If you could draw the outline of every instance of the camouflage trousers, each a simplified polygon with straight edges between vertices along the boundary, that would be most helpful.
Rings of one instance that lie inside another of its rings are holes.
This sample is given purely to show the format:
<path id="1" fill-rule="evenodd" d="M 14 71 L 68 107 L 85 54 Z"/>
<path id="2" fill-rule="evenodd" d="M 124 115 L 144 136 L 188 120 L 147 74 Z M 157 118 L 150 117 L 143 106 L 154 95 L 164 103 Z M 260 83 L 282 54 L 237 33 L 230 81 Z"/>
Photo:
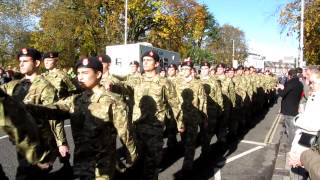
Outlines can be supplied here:
<path id="1" fill-rule="evenodd" d="M 218 130 L 217 135 L 218 141 L 225 142 L 226 142 L 227 135 L 229 130 L 228 127 L 228 126 L 230 119 L 230 115 L 232 111 L 232 105 L 231 103 L 227 101 L 228 102 L 224 103 L 224 110 L 221 115 L 218 119 L 217 122 Z"/>
<path id="2" fill-rule="evenodd" d="M 146 133 L 142 130 L 141 129 L 136 131 L 137 135 L 138 145 L 138 152 L 140 156 L 142 163 L 142 179 L 145 180 L 157 180 L 158 178 L 158 169 L 160 165 L 162 159 L 163 149 L 163 133 L 153 133 L 155 134 Z M 160 132 L 162 131 L 157 131 Z"/>
<path id="3" fill-rule="evenodd" d="M 235 107 L 237 108 L 233 108 L 232 111 L 229 122 L 229 123 L 228 127 L 229 125 L 230 134 L 233 136 L 237 136 L 238 134 L 240 125 L 243 125 L 244 123 L 244 119 L 243 108 L 239 107 Z"/>
<path id="4" fill-rule="evenodd" d="M 181 134 L 182 141 L 184 146 L 184 159 L 182 169 L 185 170 L 192 170 L 194 158 L 197 140 L 197 134 L 198 126 L 193 124 L 191 125 L 186 124 L 184 133 Z"/>
<path id="5" fill-rule="evenodd" d="M 23 156 L 18 153 L 17 155 L 18 161 L 19 166 L 18 164 L 16 175 L 16 180 L 35 180 L 46 179 L 48 178 L 48 174 L 50 170 L 41 170 L 37 165 L 33 165 L 28 162 Z"/>
<path id="6" fill-rule="evenodd" d="M 165 134 L 167 137 L 167 147 L 170 148 L 176 148 L 174 147 L 178 144 L 177 139 L 177 125 L 174 119 L 166 119 L 165 123 L 166 125 L 166 129 Z"/>
<path id="7" fill-rule="evenodd" d="M 112 147 L 107 147 L 105 148 L 109 150 L 108 151 L 102 152 L 97 152 L 91 151 L 93 152 L 83 151 L 83 152 L 75 150 L 74 155 L 74 163 L 73 170 L 75 179 L 84 180 L 94 180 L 92 179 L 101 180 L 112 180 L 114 176 L 115 171 L 116 159 L 116 152 L 115 145 L 114 143 L 114 148 Z"/>
<path id="8" fill-rule="evenodd" d="M 204 127 L 203 123 L 200 127 L 200 131 L 199 133 L 201 148 L 202 148 L 201 150 L 203 154 L 209 153 L 210 149 L 210 143 L 212 138 L 217 132 L 217 114 L 215 113 L 214 115 L 210 115 L 210 113 L 208 113 L 208 123 L 207 127 Z"/>

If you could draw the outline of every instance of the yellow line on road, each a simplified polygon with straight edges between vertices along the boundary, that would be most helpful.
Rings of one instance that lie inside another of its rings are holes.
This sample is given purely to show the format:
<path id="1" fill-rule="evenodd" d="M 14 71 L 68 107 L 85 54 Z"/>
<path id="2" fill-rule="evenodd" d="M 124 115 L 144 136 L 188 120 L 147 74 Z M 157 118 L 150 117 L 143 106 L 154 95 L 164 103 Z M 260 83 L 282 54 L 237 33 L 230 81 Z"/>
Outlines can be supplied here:
<path id="1" fill-rule="evenodd" d="M 280 119 L 281 115 L 280 117 L 280 114 L 278 114 L 273 122 L 273 123 L 265 138 L 264 142 L 265 144 L 270 143 L 271 143 L 274 135 L 276 131 L 276 129 L 278 126 Z"/>

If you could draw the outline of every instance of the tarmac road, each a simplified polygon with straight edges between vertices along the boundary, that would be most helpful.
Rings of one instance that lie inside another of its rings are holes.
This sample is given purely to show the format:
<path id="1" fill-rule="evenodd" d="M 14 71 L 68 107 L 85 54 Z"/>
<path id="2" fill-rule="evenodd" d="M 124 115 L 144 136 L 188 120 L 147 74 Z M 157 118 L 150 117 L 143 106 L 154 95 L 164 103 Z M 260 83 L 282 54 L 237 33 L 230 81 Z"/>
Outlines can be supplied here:
<path id="1" fill-rule="evenodd" d="M 213 138 L 212 143 L 211 152 L 208 156 L 199 158 L 201 151 L 201 147 L 197 147 L 195 159 L 194 169 L 190 176 L 186 179 L 208 180 L 264 180 L 268 180 L 272 178 L 276 158 L 279 145 L 280 133 L 282 127 L 279 124 L 279 108 L 280 102 L 271 107 L 267 113 L 263 113 L 261 117 L 257 117 L 257 124 L 249 130 L 239 140 L 229 144 L 228 147 L 223 147 L 219 144 L 215 143 L 217 139 Z M 161 166 L 159 180 L 184 179 L 187 177 L 181 177 L 181 170 L 183 158 L 183 151 L 181 147 L 177 147 L 176 151 L 169 154 L 164 154 L 164 159 Z M 10 179 L 14 179 L 17 165 L 16 154 L 15 148 L 4 133 L 0 131 L 0 162 L 6 176 Z M 51 170 L 52 179 L 58 179 L 64 172 L 70 172 L 70 167 L 66 167 L 62 168 L 62 164 L 57 160 L 52 171 Z M 136 179 L 136 171 L 130 170 L 123 174 L 118 174 L 116 179 Z M 70 126 L 68 121 L 66 121 L 65 129 L 67 134 L 69 144 L 72 152 L 73 150 L 73 146 Z M 72 163 L 72 153 L 70 161 Z"/>

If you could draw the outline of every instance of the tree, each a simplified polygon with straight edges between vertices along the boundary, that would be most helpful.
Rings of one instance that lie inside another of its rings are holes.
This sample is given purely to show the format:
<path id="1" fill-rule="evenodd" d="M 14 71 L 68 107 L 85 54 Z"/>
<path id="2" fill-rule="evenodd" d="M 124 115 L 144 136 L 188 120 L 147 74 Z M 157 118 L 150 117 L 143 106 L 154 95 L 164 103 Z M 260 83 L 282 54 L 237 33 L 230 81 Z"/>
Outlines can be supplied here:
<path id="1" fill-rule="evenodd" d="M 2 0 L 0 3 L 0 30 L 1 28 L 0 35 L 0 61 L 1 65 L 16 64 L 11 60 L 15 59 L 17 49 L 27 46 L 30 39 L 30 32 L 35 23 L 34 19 L 26 13 L 26 9 L 22 1 L 16 0 Z"/>
<path id="2" fill-rule="evenodd" d="M 218 38 L 214 40 L 208 45 L 209 47 L 212 51 L 214 55 L 216 62 L 222 62 L 227 64 L 232 65 L 233 53 L 233 41 L 234 43 L 234 48 L 235 46 L 234 53 L 234 59 L 240 61 L 238 62 L 243 63 L 245 59 L 248 55 L 248 48 L 247 46 L 244 32 L 237 28 L 227 24 L 224 25 L 218 29 Z"/>
<path id="3" fill-rule="evenodd" d="M 320 18 L 319 14 L 320 2 L 319 0 L 305 0 L 304 26 L 304 56 L 308 64 L 320 64 Z M 287 32 L 287 36 L 291 36 L 297 33 L 299 39 L 300 35 L 300 30 L 299 32 L 301 20 L 300 16 L 301 8 L 301 0 L 295 0 L 292 2 L 287 4 L 281 11 L 279 21 L 280 24 L 283 28 L 283 32 Z"/>
<path id="4" fill-rule="evenodd" d="M 81 56 L 95 55 L 100 53 L 104 53 L 105 46 L 115 44 L 120 44 L 124 42 L 124 0 L 71 0 L 67 1 L 55 0 L 27 0 L 28 7 L 26 11 L 28 15 L 38 16 L 39 24 L 31 34 L 31 41 L 30 45 L 42 51 L 56 50 L 60 52 L 60 66 L 70 66 Z M 206 48 L 209 43 L 216 38 L 218 26 L 212 14 L 209 12 L 207 7 L 198 3 L 194 0 L 185 0 L 181 1 L 171 0 L 130 0 L 128 6 L 128 43 L 135 43 L 141 41 L 150 41 L 154 46 L 178 52 L 183 56 L 190 55 L 202 61 L 205 57 L 212 59 L 212 55 Z"/>
<path id="5" fill-rule="evenodd" d="M 193 52 L 200 50 L 205 51 L 206 45 L 206 41 L 209 39 L 214 39 L 217 31 L 217 24 L 213 16 L 205 5 L 202 5 L 193 0 L 175 1 L 177 0 L 164 0 L 162 7 L 156 16 L 155 15 L 156 21 L 160 23 L 155 28 L 151 29 L 149 36 L 149 41 L 159 47 L 179 52 L 182 56 L 195 55 Z"/>

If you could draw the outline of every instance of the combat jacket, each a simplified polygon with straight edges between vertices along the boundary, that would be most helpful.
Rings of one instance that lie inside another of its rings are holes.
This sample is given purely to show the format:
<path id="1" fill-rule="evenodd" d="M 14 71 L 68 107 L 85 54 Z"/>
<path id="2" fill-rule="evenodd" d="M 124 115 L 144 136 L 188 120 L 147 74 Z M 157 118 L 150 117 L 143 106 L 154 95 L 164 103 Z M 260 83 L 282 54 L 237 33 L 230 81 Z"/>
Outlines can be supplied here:
<path id="1" fill-rule="evenodd" d="M 8 135 L 10 140 L 13 141 L 16 146 L 17 152 L 25 158 L 30 164 L 34 164 L 47 162 L 49 156 L 52 152 L 52 149 L 46 145 L 41 141 L 39 129 L 36 122 L 37 122 L 26 109 L 22 103 L 15 100 L 11 97 L 7 95 L 3 96 L 2 93 L 0 100 L 0 126 Z"/>
<path id="2" fill-rule="evenodd" d="M 182 78 L 182 81 L 181 81 L 175 85 L 176 90 L 179 100 L 180 104 L 179 104 L 181 111 L 177 117 L 177 119 L 182 119 L 182 120 L 186 126 L 196 126 L 200 124 L 204 121 L 207 121 L 207 96 L 204 89 L 203 85 L 200 80 L 193 79 L 189 82 L 185 82 Z"/>
<path id="3" fill-rule="evenodd" d="M 28 79 L 22 78 L 24 79 L 12 81 L 2 86 L 1 87 L 3 91 L 14 98 L 15 100 L 22 101 L 26 104 L 38 104 L 45 105 L 53 103 L 56 99 L 56 92 L 53 86 L 40 75 L 37 75 L 31 83 Z M 42 143 L 47 146 L 51 146 L 52 150 L 63 144 L 66 143 L 66 137 L 65 137 L 63 124 L 59 121 L 51 120 L 46 120 L 39 118 L 35 118 L 38 127 L 40 131 L 40 135 Z M 35 117 L 36 114 L 31 114 Z"/>
<path id="4" fill-rule="evenodd" d="M 104 87 L 98 85 L 96 94 L 89 90 L 84 91 L 80 94 L 67 97 L 56 102 L 54 104 L 43 107 L 37 106 L 28 106 L 33 111 L 38 111 L 43 116 L 50 118 L 65 119 L 70 117 L 72 131 L 75 147 L 74 153 L 75 157 L 88 156 L 87 158 L 97 156 L 101 153 L 108 152 L 114 152 L 116 148 L 114 142 L 116 139 L 116 133 L 118 135 L 128 150 L 133 161 L 136 159 L 136 148 L 131 130 L 128 126 L 128 116 L 126 106 L 119 95 L 106 91 Z M 75 159 L 76 161 L 81 159 Z"/>
<path id="5" fill-rule="evenodd" d="M 229 98 L 232 104 L 232 107 L 235 107 L 236 103 L 236 96 L 235 91 L 234 84 L 231 78 L 227 77 L 224 75 L 218 75 L 214 77 L 221 83 L 222 93 Z"/>
<path id="6" fill-rule="evenodd" d="M 142 75 L 139 82 L 134 86 L 134 99 L 133 116 L 132 118 L 134 123 L 139 129 L 143 129 L 145 133 L 152 134 L 162 134 L 164 129 L 164 124 L 165 118 L 169 111 L 173 112 L 174 116 L 176 116 L 179 110 L 175 90 L 169 81 L 166 79 L 157 75 L 153 77 L 147 77 L 146 75 Z M 177 121 L 178 128 L 182 126 L 182 121 Z"/>
<path id="7" fill-rule="evenodd" d="M 57 91 L 57 94 L 59 99 L 70 95 L 74 92 L 76 91 L 76 87 L 72 82 L 68 76 L 65 72 L 59 69 L 54 69 L 54 70 L 49 72 L 49 71 L 43 74 L 44 78 L 52 84 Z"/>
<path id="8" fill-rule="evenodd" d="M 215 79 L 209 76 L 205 78 L 201 76 L 201 81 L 203 85 L 208 99 L 207 102 L 208 113 L 211 113 L 208 111 L 212 111 L 216 113 L 220 113 L 220 111 L 223 111 L 223 99 L 221 87 L 218 81 Z"/>

